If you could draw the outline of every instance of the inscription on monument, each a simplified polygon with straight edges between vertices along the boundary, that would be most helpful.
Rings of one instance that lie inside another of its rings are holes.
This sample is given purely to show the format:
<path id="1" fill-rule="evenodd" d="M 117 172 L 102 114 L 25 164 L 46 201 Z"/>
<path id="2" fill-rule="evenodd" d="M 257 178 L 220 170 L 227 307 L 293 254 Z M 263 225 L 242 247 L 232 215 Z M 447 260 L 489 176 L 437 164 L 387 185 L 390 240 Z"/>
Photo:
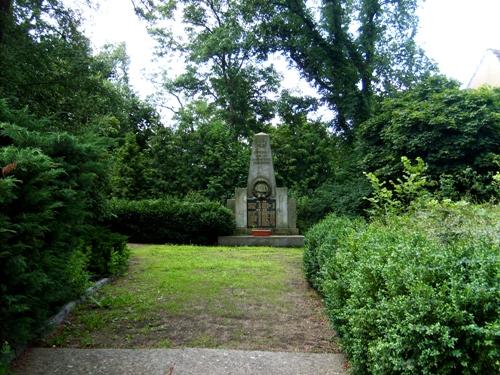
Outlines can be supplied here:
<path id="1" fill-rule="evenodd" d="M 259 147 L 255 149 L 255 162 L 258 164 L 266 164 L 271 162 L 271 158 L 269 156 L 266 148 L 261 148 Z"/>

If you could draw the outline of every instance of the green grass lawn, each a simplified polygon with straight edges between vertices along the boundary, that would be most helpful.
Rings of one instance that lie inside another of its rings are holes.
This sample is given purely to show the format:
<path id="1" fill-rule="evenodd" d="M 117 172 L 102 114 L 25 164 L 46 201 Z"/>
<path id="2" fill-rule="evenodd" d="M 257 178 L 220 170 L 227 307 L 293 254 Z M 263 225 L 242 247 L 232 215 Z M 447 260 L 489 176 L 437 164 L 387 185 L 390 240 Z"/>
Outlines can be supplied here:
<path id="1" fill-rule="evenodd" d="M 319 299 L 307 285 L 302 272 L 302 249 L 206 247 L 154 245 L 133 248 L 130 268 L 128 274 L 103 288 L 94 296 L 78 307 L 67 322 L 44 341 L 47 346 L 78 347 L 216 347 L 246 349 L 304 351 L 336 351 L 336 346 L 332 341 L 333 333 L 329 328 Z"/>

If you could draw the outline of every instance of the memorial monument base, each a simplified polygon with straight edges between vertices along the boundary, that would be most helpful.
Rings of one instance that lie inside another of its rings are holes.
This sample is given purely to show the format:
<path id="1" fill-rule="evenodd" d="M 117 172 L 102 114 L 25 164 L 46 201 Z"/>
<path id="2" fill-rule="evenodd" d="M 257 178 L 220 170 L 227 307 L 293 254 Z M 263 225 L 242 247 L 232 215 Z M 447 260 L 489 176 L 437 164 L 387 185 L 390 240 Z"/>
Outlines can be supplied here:
<path id="1" fill-rule="evenodd" d="M 236 188 L 234 198 L 227 200 L 227 206 L 234 214 L 236 228 L 234 236 L 219 237 L 219 245 L 226 246 L 265 246 L 288 247 L 304 247 L 304 237 L 299 235 L 297 224 L 297 205 L 295 199 L 288 196 L 288 189 L 284 187 L 277 187 L 274 170 L 269 134 L 259 133 L 254 135 L 250 164 L 246 188 Z"/>
<path id="2" fill-rule="evenodd" d="M 268 236 L 272 235 L 272 231 L 269 229 L 252 229 L 251 231 L 251 235 L 254 236 Z"/>
<path id="3" fill-rule="evenodd" d="M 290 235 L 296 235 L 300 234 L 298 228 L 272 228 L 272 235 L 279 235 L 283 236 Z M 235 233 L 235 235 L 251 235 L 252 233 L 252 228 L 236 228 Z"/>
<path id="4" fill-rule="evenodd" d="M 218 237 L 218 246 L 256 246 L 279 247 L 304 247 L 304 236 L 298 235 L 279 235 L 263 236 L 241 235 L 237 235 L 233 236 L 222 236 Z"/>

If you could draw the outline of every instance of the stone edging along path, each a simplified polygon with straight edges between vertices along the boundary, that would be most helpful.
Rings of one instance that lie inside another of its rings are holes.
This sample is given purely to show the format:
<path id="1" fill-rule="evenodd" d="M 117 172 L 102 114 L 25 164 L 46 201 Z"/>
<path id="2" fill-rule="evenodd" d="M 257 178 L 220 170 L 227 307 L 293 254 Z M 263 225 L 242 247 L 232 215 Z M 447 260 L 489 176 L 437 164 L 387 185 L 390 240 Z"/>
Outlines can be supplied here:
<path id="1" fill-rule="evenodd" d="M 79 299 L 70 302 L 63 306 L 59 312 L 48 320 L 47 325 L 49 329 L 54 328 L 62 323 L 70 313 L 77 305 L 85 300 L 89 296 L 93 294 L 100 288 L 112 280 L 109 278 L 103 278 L 95 283 L 93 286 L 89 287 Z"/>
<path id="2" fill-rule="evenodd" d="M 78 299 L 70 302 L 66 304 L 61 308 L 59 312 L 47 320 L 46 325 L 45 331 L 42 336 L 46 336 L 51 332 L 66 319 L 71 312 L 78 304 L 83 302 L 89 296 L 93 294 L 104 285 L 108 284 L 112 280 L 109 278 L 104 278 L 94 283 L 95 284 L 90 287 L 86 289 L 82 296 Z M 28 344 L 17 349 L 12 359 L 10 360 L 14 360 L 19 357 L 25 352 L 28 347 Z"/>

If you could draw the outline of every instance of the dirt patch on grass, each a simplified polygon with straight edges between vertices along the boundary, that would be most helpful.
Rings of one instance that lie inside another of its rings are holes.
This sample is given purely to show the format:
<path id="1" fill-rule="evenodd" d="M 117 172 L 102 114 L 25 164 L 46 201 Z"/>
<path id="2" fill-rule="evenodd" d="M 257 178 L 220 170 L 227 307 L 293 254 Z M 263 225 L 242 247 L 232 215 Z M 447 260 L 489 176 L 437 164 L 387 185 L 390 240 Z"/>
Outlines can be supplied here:
<path id="1" fill-rule="evenodd" d="M 188 300 L 177 301 L 175 287 L 170 293 L 160 288 L 153 302 L 152 294 L 142 300 L 136 299 L 143 289 L 142 278 L 150 268 L 142 258 L 134 258 L 128 275 L 115 283 L 78 309 L 69 320 L 44 341 L 45 346 L 101 348 L 166 348 L 197 347 L 296 352 L 338 352 L 335 335 L 328 323 L 321 300 L 304 279 L 300 254 L 292 256 L 283 249 L 281 253 L 275 251 L 266 259 L 280 266 L 286 277 L 276 279 L 278 293 L 273 294 L 265 289 L 273 286 L 262 284 L 262 294 L 249 286 L 222 288 L 215 296 L 207 296 L 202 293 L 194 295 Z M 220 279 L 212 280 L 210 274 L 206 274 L 206 283 L 217 283 Z"/>
<path id="2" fill-rule="evenodd" d="M 146 244 L 132 243 L 128 243 L 128 245 L 127 246 L 132 249 L 137 248 L 143 247 L 145 246 L 149 246 Z"/>

